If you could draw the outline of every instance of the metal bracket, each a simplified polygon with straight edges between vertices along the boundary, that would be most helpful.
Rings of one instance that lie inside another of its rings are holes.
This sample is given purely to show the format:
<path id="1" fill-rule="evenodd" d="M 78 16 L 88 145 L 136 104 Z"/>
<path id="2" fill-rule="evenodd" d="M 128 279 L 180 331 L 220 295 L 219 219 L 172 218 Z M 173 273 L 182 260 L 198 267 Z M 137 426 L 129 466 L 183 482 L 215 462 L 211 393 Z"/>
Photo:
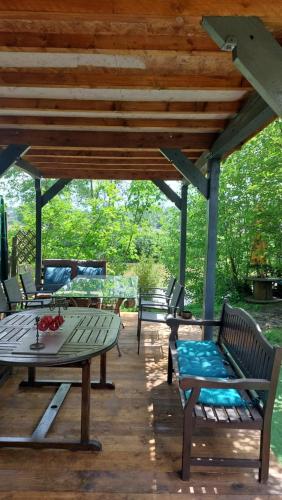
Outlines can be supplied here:
<path id="1" fill-rule="evenodd" d="M 221 47 L 221 50 L 231 52 L 234 50 L 237 45 L 237 39 L 235 36 L 231 35 L 232 36 L 227 36 L 224 43 Z"/>

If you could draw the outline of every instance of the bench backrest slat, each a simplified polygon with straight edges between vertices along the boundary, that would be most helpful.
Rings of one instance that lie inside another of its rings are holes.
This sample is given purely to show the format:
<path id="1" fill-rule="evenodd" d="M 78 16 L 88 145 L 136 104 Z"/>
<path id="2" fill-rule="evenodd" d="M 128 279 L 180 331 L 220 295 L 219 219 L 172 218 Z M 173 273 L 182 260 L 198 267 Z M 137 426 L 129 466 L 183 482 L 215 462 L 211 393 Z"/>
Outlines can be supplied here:
<path id="1" fill-rule="evenodd" d="M 226 348 L 241 371 L 248 378 L 267 379 L 271 381 L 274 361 L 275 351 L 262 334 L 259 326 L 251 316 L 244 310 L 237 308 L 233 308 L 225 302 L 222 316 L 223 322 L 219 332 L 219 343 Z M 257 395 L 265 402 L 265 393 L 261 392 Z"/>

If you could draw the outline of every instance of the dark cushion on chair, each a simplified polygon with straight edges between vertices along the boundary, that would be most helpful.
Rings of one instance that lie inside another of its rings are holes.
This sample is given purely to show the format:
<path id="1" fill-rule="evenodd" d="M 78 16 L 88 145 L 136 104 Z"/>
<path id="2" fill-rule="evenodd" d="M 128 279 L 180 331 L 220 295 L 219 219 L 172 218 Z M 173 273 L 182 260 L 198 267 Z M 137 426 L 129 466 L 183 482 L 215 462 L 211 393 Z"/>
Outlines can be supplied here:
<path id="1" fill-rule="evenodd" d="M 103 267 L 77 266 L 77 275 L 79 276 L 83 276 L 89 278 L 102 275 L 104 274 L 103 271 Z"/>
<path id="2" fill-rule="evenodd" d="M 45 267 L 44 272 L 44 289 L 47 290 L 55 290 L 59 288 L 67 283 L 71 281 L 71 268 L 69 267 Z"/>
<path id="3" fill-rule="evenodd" d="M 223 359 L 217 346 L 213 341 L 188 341 L 178 340 L 176 342 L 178 357 L 179 370 L 181 376 L 188 375 L 192 376 L 213 377 L 228 377 L 228 372 L 224 363 Z"/>

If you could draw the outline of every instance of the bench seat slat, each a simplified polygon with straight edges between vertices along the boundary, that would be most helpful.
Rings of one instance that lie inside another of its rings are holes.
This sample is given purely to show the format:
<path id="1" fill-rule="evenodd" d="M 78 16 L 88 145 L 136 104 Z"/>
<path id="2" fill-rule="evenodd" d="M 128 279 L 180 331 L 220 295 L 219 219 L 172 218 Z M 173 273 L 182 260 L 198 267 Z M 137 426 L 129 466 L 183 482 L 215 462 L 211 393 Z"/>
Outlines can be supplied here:
<path id="1" fill-rule="evenodd" d="M 262 420 L 262 417 L 258 410 L 254 407 L 250 407 L 249 409 L 252 419 L 257 422 Z"/>
<path id="2" fill-rule="evenodd" d="M 211 406 L 204 405 L 205 412 L 208 420 L 218 421 L 217 420 L 217 418 L 215 412 L 213 411 L 213 407 Z"/>
<path id="3" fill-rule="evenodd" d="M 214 407 L 214 410 L 217 416 L 217 420 L 220 422 L 228 421 L 228 416 L 226 412 L 224 407 Z"/>
<path id="4" fill-rule="evenodd" d="M 204 420 L 206 420 L 206 416 L 204 412 L 203 411 L 202 406 L 200 404 L 196 404 L 194 408 L 196 417 L 197 418 Z"/>

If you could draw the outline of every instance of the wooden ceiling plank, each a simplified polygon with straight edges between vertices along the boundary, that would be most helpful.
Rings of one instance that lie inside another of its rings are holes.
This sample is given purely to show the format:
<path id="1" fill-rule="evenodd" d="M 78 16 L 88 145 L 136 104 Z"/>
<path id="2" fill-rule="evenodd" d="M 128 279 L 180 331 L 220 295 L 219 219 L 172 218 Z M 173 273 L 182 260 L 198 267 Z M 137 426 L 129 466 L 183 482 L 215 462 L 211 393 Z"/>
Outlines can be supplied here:
<path id="1" fill-rule="evenodd" d="M 144 165 L 140 164 L 125 164 L 121 165 L 117 164 L 90 164 L 63 164 L 55 162 L 51 164 L 49 163 L 35 164 L 33 165 L 43 171 L 46 169 L 58 169 L 60 172 L 70 170 L 68 169 L 87 170 L 110 170 L 114 171 L 118 170 L 133 171 L 151 171 L 168 172 L 172 172 L 173 168 L 170 164 L 167 165 L 149 164 Z"/>
<path id="2" fill-rule="evenodd" d="M 29 130 L 17 129 L 3 129 L 1 136 L 1 142 L 4 144 L 13 144 L 26 143 L 32 145 L 45 146 L 80 147 L 95 146 L 101 148 L 113 147 L 122 148 L 160 148 L 164 147 L 187 148 L 189 147 L 193 149 L 196 147 L 205 150 L 210 148 L 217 135 L 215 134 L 198 134 L 170 133 L 166 132 L 160 133 L 156 132 L 152 133 L 126 132 L 98 132 L 94 134 L 92 132 L 70 131 L 45 131 L 34 129 Z"/>
<path id="3" fill-rule="evenodd" d="M 116 118 L 117 119 L 99 118 L 88 118 L 50 117 L 10 116 L 0 117 L 0 125 L 5 125 L 9 129 L 10 124 L 17 125 L 70 126 L 74 128 L 79 127 L 85 127 L 89 126 L 94 127 L 125 127 L 129 128 L 140 127 L 151 127 L 172 128 L 183 127 L 181 128 L 210 129 L 221 130 L 226 126 L 227 122 L 224 120 L 184 120 L 175 120 L 171 119 L 165 120 L 155 120 L 150 118 L 149 113 L 147 119 L 130 119 L 124 120 Z"/>
<path id="4" fill-rule="evenodd" d="M 83 170 L 83 171 L 75 169 L 75 170 L 62 171 L 54 169 L 46 169 L 41 171 L 44 178 L 54 178 L 59 179 L 62 175 L 64 178 L 83 179 L 100 179 L 133 180 L 144 180 L 159 179 L 160 177 L 164 180 L 181 180 L 182 176 L 177 172 L 155 172 L 147 171 L 149 172 L 127 171 L 111 171 L 99 170 L 101 171 L 93 170 Z"/>
<path id="5" fill-rule="evenodd" d="M 41 13 L 53 15 L 57 14 L 81 16 L 85 15 L 89 17 L 109 16 L 114 19 L 124 15 L 128 19 L 140 17 L 162 17 L 188 16 L 219 15 L 223 16 L 232 15 L 254 15 L 254 9 L 257 16 L 271 16 L 279 15 L 279 7 L 276 0 L 268 0 L 267 4 L 264 0 L 255 0 L 255 6 L 253 1 L 238 0 L 235 2 L 219 2 L 215 0 L 198 0 L 198 2 L 190 2 L 170 0 L 142 0 L 142 2 L 134 2 L 133 6 L 131 0 L 111 0 L 111 2 L 102 2 L 99 0 L 93 0 L 90 2 L 86 0 L 59 0 L 32 0 L 14 0 L 13 2 L 6 0 L 2 0 L 0 6 L 0 10 L 4 15 L 9 12 L 18 14 Z"/>
<path id="6" fill-rule="evenodd" d="M 205 101 L 224 102 L 236 101 L 246 97 L 248 90 L 247 88 L 223 88 L 219 89 L 213 88 L 194 88 L 189 87 L 177 89 L 163 88 L 98 88 L 68 87 L 32 86 L 21 86 L 20 80 L 18 80 L 18 86 L 14 85 L 5 86 L 0 84 L 0 98 L 13 98 L 66 99 L 67 96 L 69 100 L 103 100 L 135 102 L 140 101 L 154 102 L 158 101 L 183 102 L 201 102 Z M 57 85 L 60 84 L 58 79 Z"/>
<path id="7" fill-rule="evenodd" d="M 21 112 L 34 111 L 43 112 L 52 111 L 56 113 L 65 112 L 72 113 L 79 112 L 84 113 L 101 112 L 105 117 L 107 113 L 145 113 L 149 112 L 151 117 L 153 113 L 165 113 L 167 115 L 175 113 L 179 114 L 178 118 L 191 113 L 192 117 L 196 116 L 205 118 L 212 114 L 211 120 L 213 117 L 221 119 L 234 114 L 238 111 L 241 106 L 240 101 L 211 102 L 182 102 L 142 101 L 144 102 L 132 101 L 79 100 L 65 99 L 35 99 L 31 97 L 27 99 L 13 98 L 0 98 L 0 113 L 11 110 Z"/>
<path id="8" fill-rule="evenodd" d="M 27 87 L 39 86 L 48 87 L 62 87 L 66 89 L 70 87 L 94 89 L 169 89 L 190 89 L 215 90 L 226 89 L 234 90 L 243 88 L 251 90 L 251 84 L 244 79 L 239 73 L 231 76 L 227 74 L 226 76 L 214 74 L 168 74 L 162 75 L 153 70 L 151 71 L 122 69 L 94 68 L 80 68 L 76 69 L 62 68 L 0 68 L 0 86 Z"/>
<path id="9" fill-rule="evenodd" d="M 132 162 L 137 162 L 141 160 L 145 162 L 153 160 L 157 162 L 163 163 L 162 155 L 157 152 L 139 152 L 134 150 L 129 152 L 109 151 L 85 151 L 81 150 L 73 151 L 66 151 L 56 150 L 52 151 L 38 150 L 38 154 L 36 150 L 24 156 L 26 160 L 31 162 L 35 161 L 39 162 L 46 161 L 57 161 L 61 162 L 70 161 L 86 161 L 100 161 L 105 160 L 125 162 L 129 161 Z M 199 151 L 189 151 L 189 155 L 199 156 Z"/>
<path id="10" fill-rule="evenodd" d="M 168 163 L 167 161 L 158 158 L 148 159 L 144 158 L 138 159 L 130 158 L 116 159 L 118 158 L 106 159 L 92 158 L 86 159 L 82 159 L 78 157 L 74 158 L 57 158 L 59 157 L 47 158 L 41 157 L 40 159 L 34 158 L 33 163 L 37 165 L 48 164 L 52 165 L 54 163 L 62 165 L 69 165 L 73 164 L 80 165 L 92 165 L 90 164 L 101 165 L 138 165 L 144 166 L 151 165 L 157 165 L 166 167 Z"/>

